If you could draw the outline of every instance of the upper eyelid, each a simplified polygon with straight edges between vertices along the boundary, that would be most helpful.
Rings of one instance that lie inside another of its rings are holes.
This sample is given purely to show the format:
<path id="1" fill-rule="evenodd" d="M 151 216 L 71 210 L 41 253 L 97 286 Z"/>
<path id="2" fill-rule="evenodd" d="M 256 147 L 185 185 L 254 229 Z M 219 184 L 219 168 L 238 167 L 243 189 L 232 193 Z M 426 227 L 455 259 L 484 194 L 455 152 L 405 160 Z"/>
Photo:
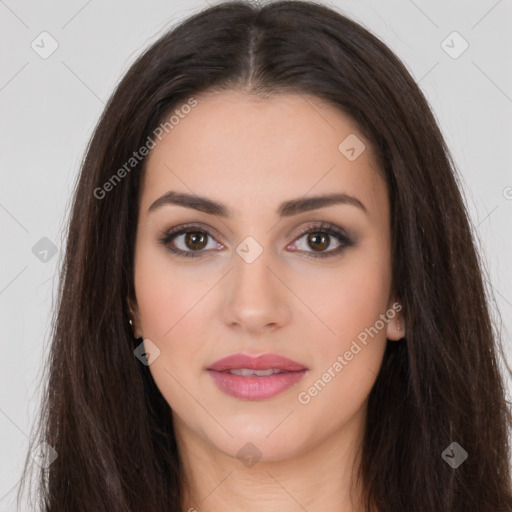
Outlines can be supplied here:
<path id="1" fill-rule="evenodd" d="M 176 237 L 186 233 L 190 231 L 198 231 L 205 232 L 209 236 L 215 239 L 219 243 L 216 237 L 217 236 L 220 238 L 220 234 L 218 235 L 214 236 L 214 233 L 219 233 L 216 229 L 209 227 L 204 226 L 200 223 L 196 224 L 195 223 L 191 224 L 185 224 L 174 227 L 164 231 L 161 239 L 170 236 Z"/>
<path id="2" fill-rule="evenodd" d="M 348 234 L 342 227 L 337 226 L 333 223 L 326 221 L 313 221 L 313 224 L 301 228 L 294 238 L 293 241 L 300 239 L 311 231 L 318 230 L 319 232 L 324 231 L 334 231 L 336 236 L 341 239 L 345 238 L 349 240 L 350 236 Z M 211 232 L 218 232 L 213 228 L 204 226 L 200 223 L 192 223 L 190 224 L 184 224 L 165 231 L 161 239 L 171 237 L 174 239 L 186 233 L 186 232 L 194 230 L 204 232 L 218 243 L 224 245 Z M 197 251 L 201 253 L 206 251 Z"/>

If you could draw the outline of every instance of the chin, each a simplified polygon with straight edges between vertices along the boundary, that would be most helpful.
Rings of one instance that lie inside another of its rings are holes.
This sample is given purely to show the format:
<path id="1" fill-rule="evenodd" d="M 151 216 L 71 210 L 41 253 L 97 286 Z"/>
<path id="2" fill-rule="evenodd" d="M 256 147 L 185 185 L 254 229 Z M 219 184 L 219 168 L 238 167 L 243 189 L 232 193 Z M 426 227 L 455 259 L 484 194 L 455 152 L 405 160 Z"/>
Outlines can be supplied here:
<path id="1" fill-rule="evenodd" d="M 247 415 L 241 416 L 233 421 L 224 421 L 224 425 L 233 437 L 232 438 L 217 430 L 209 441 L 220 451 L 231 457 L 235 457 L 243 461 L 245 457 L 257 459 L 261 462 L 279 462 L 299 455 L 312 441 L 305 438 L 305 431 L 292 421 L 293 412 L 287 419 L 285 414 L 278 417 L 274 416 L 266 418 L 254 418 Z"/>

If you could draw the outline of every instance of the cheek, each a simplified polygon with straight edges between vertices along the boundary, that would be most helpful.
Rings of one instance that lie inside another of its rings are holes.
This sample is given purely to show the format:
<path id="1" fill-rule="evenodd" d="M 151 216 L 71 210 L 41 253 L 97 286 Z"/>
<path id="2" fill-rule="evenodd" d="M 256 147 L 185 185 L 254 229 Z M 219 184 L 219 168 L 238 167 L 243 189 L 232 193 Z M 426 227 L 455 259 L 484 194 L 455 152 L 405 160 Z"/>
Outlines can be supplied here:
<path id="1" fill-rule="evenodd" d="M 201 376 L 204 357 L 204 344 L 208 337 L 208 326 L 211 314 L 211 297 L 207 292 L 215 283 L 214 276 L 201 276 L 191 267 L 181 266 L 171 261 L 171 257 L 163 251 L 147 247 L 138 254 L 135 270 L 135 285 L 141 324 L 141 330 L 145 338 L 149 338 L 160 349 L 160 355 L 151 364 L 149 369 L 158 387 L 169 404 L 174 408 L 185 410 L 190 407 L 190 398 L 186 391 L 193 392 L 197 378 Z"/>
<path id="2" fill-rule="evenodd" d="M 374 247 L 370 250 L 359 251 L 324 279 L 316 279 L 315 292 L 308 295 L 308 303 L 323 321 L 316 324 L 323 334 L 314 336 L 310 330 L 309 338 L 315 340 L 315 349 L 313 355 L 315 366 L 306 381 L 298 392 L 302 394 L 297 401 L 311 413 L 317 411 L 319 415 L 326 408 L 333 408 L 345 417 L 349 417 L 363 404 L 374 383 L 380 367 L 386 345 L 386 322 L 381 319 L 381 315 L 385 315 L 387 310 L 391 281 L 390 270 L 390 261 L 384 247 Z M 339 415 L 333 414 L 327 422 L 339 420 Z"/>
<path id="3" fill-rule="evenodd" d="M 310 315 L 309 325 L 316 330 L 318 336 L 311 338 L 325 340 L 321 347 L 324 352 L 331 355 L 336 351 L 342 350 L 363 331 L 373 325 L 386 310 L 388 304 L 391 282 L 391 268 L 389 256 L 384 245 L 373 243 L 346 253 L 346 257 L 337 265 L 326 271 L 305 269 L 300 273 L 303 277 L 300 287 L 294 288 L 317 317 Z"/>
<path id="4" fill-rule="evenodd" d="M 141 318 L 142 331 L 145 337 L 156 343 L 165 359 L 169 360 L 186 362 L 194 357 L 195 353 L 199 351 L 201 342 L 200 326 L 204 325 L 205 309 L 208 305 L 208 299 L 205 295 L 208 289 L 204 283 L 194 283 L 185 276 L 177 274 L 171 278 L 165 278 L 160 275 L 154 280 L 147 279 L 138 289 L 137 296 Z"/>
<path id="5" fill-rule="evenodd" d="M 141 329 L 145 337 L 165 343 L 165 339 L 171 339 L 175 331 L 184 320 L 187 314 L 197 305 L 205 291 L 205 283 L 194 270 L 177 264 L 173 256 L 147 236 L 142 236 L 139 244 L 135 267 L 135 287 L 141 322 Z"/>

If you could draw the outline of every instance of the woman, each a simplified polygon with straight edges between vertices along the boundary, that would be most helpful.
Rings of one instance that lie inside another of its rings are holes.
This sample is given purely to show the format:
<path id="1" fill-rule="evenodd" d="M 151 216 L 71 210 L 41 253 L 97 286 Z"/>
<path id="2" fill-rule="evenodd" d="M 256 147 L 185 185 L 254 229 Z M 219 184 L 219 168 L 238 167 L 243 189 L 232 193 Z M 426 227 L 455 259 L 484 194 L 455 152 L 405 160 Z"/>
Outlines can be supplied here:
<path id="1" fill-rule="evenodd" d="M 247 2 L 228 2 L 211 7 L 181 23 L 150 47 L 129 70 L 110 99 L 86 152 L 75 196 L 50 359 L 46 402 L 41 419 L 42 465 L 40 507 L 49 511 L 141 511 L 294 510 L 406 512 L 512 511 L 508 436 L 511 418 L 498 365 L 499 340 L 493 333 L 478 259 L 452 159 L 424 96 L 397 57 L 381 42 L 357 24 L 327 7 L 308 2 L 278 2 L 259 7 Z"/>

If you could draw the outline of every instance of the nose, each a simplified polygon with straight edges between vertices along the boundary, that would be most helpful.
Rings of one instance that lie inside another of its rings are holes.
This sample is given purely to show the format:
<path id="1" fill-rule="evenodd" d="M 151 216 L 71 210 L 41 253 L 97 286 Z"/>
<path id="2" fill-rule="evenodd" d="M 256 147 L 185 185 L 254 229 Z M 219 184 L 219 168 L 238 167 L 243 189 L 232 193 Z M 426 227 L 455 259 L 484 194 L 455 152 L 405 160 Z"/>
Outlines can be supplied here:
<path id="1" fill-rule="evenodd" d="M 224 322 L 231 328 L 254 335 L 264 335 L 277 330 L 289 323 L 291 317 L 290 302 L 290 292 L 284 284 L 277 265 L 272 260 L 270 255 L 264 250 L 256 260 L 249 263 L 235 253 L 234 258 L 234 267 L 231 273 L 223 311 Z"/>

